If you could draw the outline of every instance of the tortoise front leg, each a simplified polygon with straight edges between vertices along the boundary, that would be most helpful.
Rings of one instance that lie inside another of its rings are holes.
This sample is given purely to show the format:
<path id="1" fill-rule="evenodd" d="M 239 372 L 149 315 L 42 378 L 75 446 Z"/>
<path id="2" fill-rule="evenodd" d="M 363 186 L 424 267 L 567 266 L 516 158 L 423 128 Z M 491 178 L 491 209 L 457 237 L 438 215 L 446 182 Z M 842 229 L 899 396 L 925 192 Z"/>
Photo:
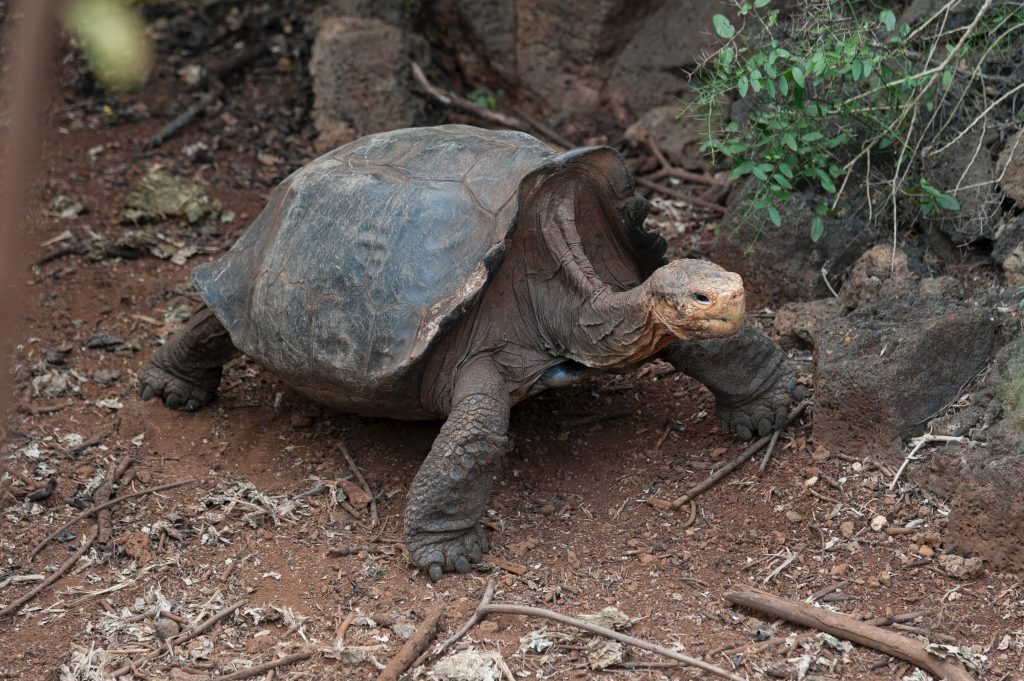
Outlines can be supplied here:
<path id="1" fill-rule="evenodd" d="M 804 388 L 797 383 L 786 361 L 786 353 L 771 339 L 748 323 L 736 334 L 728 338 L 690 341 L 678 341 L 670 345 L 664 357 L 679 370 L 703 383 L 716 396 L 716 412 L 732 433 L 741 439 L 748 440 L 755 434 L 763 436 L 784 425 L 788 408 L 792 401 L 803 396 Z"/>
<path id="2" fill-rule="evenodd" d="M 446 571 L 467 572 L 487 549 L 486 535 L 477 522 L 484 512 L 501 456 L 506 452 L 510 404 L 507 385 L 490 360 L 477 360 L 461 370 L 457 377 L 449 416 L 411 485 L 405 517 L 405 533 L 412 563 L 426 570 L 434 582 Z"/>

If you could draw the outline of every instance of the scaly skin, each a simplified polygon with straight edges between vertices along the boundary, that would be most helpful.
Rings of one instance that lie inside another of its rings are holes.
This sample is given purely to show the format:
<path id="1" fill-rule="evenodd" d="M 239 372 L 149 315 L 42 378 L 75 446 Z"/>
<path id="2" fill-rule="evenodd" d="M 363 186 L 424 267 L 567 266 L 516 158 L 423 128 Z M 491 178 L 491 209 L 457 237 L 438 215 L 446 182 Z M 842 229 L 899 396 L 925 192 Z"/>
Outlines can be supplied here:
<path id="1" fill-rule="evenodd" d="M 716 412 L 731 432 L 741 440 L 750 440 L 755 434 L 762 437 L 783 426 L 790 405 L 805 395 L 804 388 L 797 383 L 786 361 L 786 354 L 774 341 L 752 326 L 746 324 L 741 331 L 729 338 L 692 341 L 680 341 L 671 345 L 666 352 L 666 359 L 678 369 L 703 383 L 716 396 Z"/>
<path id="2" fill-rule="evenodd" d="M 190 319 L 188 323 L 155 352 L 150 359 L 140 370 L 138 376 L 139 393 L 144 401 L 159 396 L 167 407 L 187 412 L 195 411 L 213 400 L 222 375 L 222 365 L 237 355 L 228 333 L 209 309 L 203 305 Z"/>
<path id="3" fill-rule="evenodd" d="M 477 522 L 484 512 L 501 457 L 506 451 L 510 403 L 508 388 L 489 360 L 478 360 L 459 372 L 449 416 L 411 485 L 405 514 L 405 532 L 411 563 L 426 570 L 433 581 L 439 580 L 445 571 L 468 572 L 473 564 L 479 562 L 487 548 L 486 535 Z"/>

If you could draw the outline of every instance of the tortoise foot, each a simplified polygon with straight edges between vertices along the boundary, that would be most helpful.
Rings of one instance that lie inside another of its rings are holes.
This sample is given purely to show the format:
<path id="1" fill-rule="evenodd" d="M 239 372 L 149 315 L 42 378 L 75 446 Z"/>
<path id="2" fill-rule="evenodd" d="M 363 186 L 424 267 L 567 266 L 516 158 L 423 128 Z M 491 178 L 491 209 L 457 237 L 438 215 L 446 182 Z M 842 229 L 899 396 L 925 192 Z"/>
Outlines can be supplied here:
<path id="1" fill-rule="evenodd" d="M 138 374 L 138 382 L 139 394 L 144 401 L 158 396 L 168 408 L 189 412 L 195 411 L 209 403 L 215 398 L 221 372 L 219 368 L 208 377 L 185 379 L 161 365 L 158 358 L 154 357 L 141 368 Z"/>
<path id="2" fill-rule="evenodd" d="M 464 573 L 469 572 L 473 564 L 479 563 L 488 547 L 485 530 L 476 524 L 467 530 L 447 532 L 413 532 L 407 538 L 411 563 L 427 572 L 432 581 L 438 581 L 446 571 Z"/>
<path id="3" fill-rule="evenodd" d="M 763 437 L 784 426 L 789 408 L 794 402 L 803 399 L 807 394 L 806 389 L 787 371 L 783 371 L 767 389 L 759 394 L 746 400 L 733 403 L 718 403 L 716 411 L 718 415 L 730 431 L 738 438 L 745 441 L 755 436 Z"/>

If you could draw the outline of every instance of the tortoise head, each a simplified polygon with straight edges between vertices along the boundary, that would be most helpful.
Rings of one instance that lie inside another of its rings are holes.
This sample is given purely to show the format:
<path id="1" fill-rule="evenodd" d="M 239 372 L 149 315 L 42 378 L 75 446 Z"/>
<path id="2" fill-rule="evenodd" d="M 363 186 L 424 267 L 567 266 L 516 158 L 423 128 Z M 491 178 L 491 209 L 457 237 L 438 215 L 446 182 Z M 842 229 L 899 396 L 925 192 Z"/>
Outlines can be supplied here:
<path id="1" fill-rule="evenodd" d="M 740 330 L 743 324 L 745 303 L 743 283 L 741 277 L 710 262 L 693 259 L 680 259 L 672 262 L 656 270 L 647 281 L 653 315 L 671 334 L 681 339 L 704 339 L 730 336 Z"/>

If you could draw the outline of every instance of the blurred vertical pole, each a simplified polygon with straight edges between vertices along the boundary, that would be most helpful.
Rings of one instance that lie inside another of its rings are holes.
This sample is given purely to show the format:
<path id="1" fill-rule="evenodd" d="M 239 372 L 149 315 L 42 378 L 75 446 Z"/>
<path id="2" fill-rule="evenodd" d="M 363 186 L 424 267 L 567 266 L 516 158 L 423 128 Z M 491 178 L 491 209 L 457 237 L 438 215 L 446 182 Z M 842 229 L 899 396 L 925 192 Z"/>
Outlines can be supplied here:
<path id="1" fill-rule="evenodd" d="M 8 8 L 4 36 L 9 67 L 4 93 L 10 118 L 6 130 L 0 131 L 0 266 L 0 412 L 0 419 L 6 420 L 6 408 L 11 395 L 10 364 L 13 336 L 19 327 L 16 322 L 23 307 L 24 281 L 29 268 L 22 258 L 25 240 L 22 225 L 25 218 L 29 192 L 41 151 L 45 117 L 44 108 L 50 89 L 51 50 L 55 41 L 55 0 L 12 0 Z"/>

